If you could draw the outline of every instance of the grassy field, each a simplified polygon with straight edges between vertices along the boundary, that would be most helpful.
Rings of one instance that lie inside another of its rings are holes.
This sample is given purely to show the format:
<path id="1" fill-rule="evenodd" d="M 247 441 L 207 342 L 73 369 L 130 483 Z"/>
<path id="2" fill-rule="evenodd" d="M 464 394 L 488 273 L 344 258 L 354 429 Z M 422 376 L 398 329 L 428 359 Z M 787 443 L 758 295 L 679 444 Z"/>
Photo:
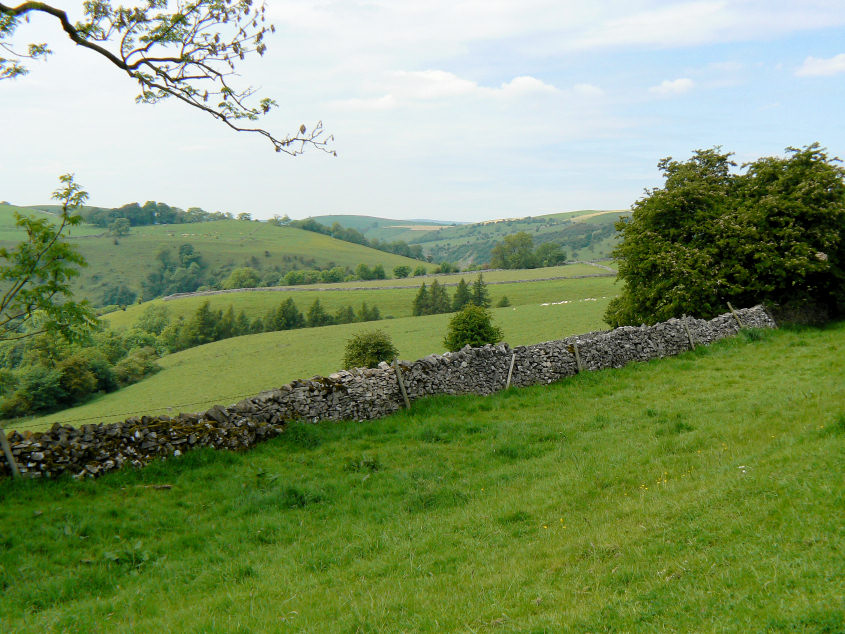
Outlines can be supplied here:
<path id="1" fill-rule="evenodd" d="M 62 631 L 299 632 L 845 632 L 843 441 L 845 437 L 845 323 L 827 329 L 754 333 L 666 360 L 580 375 L 553 385 L 505 392 L 489 397 L 435 398 L 415 403 L 412 411 L 370 423 L 292 424 L 282 436 L 246 454 L 203 451 L 141 470 L 115 473 L 96 481 L 0 482 L 0 618 L 4 632 L 58 632 Z"/>
<path id="2" fill-rule="evenodd" d="M 22 215 L 38 218 L 44 218 L 53 223 L 57 221 L 56 215 L 33 209 L 4 204 L 0 204 L 0 244 L 7 247 L 26 239 L 26 232 L 16 226 L 14 216 L 16 212 Z M 98 235 L 104 233 L 104 229 L 90 225 L 82 225 L 69 228 L 68 235 L 71 239 L 85 236 Z"/>
<path id="3" fill-rule="evenodd" d="M 239 337 L 208 344 L 163 357 L 159 362 L 164 370 L 139 382 L 76 407 L 42 417 L 14 423 L 16 429 L 43 429 L 55 422 L 85 423 L 124 419 L 130 415 L 203 410 L 214 404 L 227 404 L 298 378 L 329 374 L 341 368 L 345 343 L 353 333 L 379 328 L 389 333 L 404 359 L 415 359 L 445 350 L 442 342 L 451 315 L 445 314 L 268 333 Z M 503 328 L 506 341 L 513 345 L 523 345 L 606 328 L 601 319 L 608 299 L 575 300 L 568 304 L 544 306 L 537 304 L 492 310 L 494 321 Z"/>
<path id="4" fill-rule="evenodd" d="M 337 289 L 330 292 L 318 290 L 314 287 L 304 286 L 295 291 L 251 291 L 179 298 L 167 301 L 161 300 L 130 306 L 124 311 L 116 311 L 102 317 L 112 328 L 123 328 L 133 325 L 149 304 L 165 304 L 172 318 L 190 315 L 207 300 L 213 309 L 226 310 L 231 305 L 237 313 L 243 310 L 252 318 L 264 316 L 268 309 L 275 308 L 290 296 L 304 313 L 316 298 L 330 311 L 350 304 L 357 309 L 364 301 L 370 306 L 379 306 L 382 316 L 405 317 L 411 315 L 413 299 L 423 281 L 429 284 L 435 279 L 440 283 L 454 283 L 463 277 L 470 284 L 478 274 L 467 273 L 462 275 L 377 281 L 382 285 L 406 285 L 406 289 L 383 289 L 371 288 L 376 282 L 365 283 L 361 282 L 319 285 L 320 288 Z M 585 278 L 492 285 L 488 287 L 493 304 L 506 295 L 513 306 L 517 305 L 615 295 L 618 291 L 614 278 Z M 576 275 L 602 273 L 607 271 L 586 265 L 571 265 L 559 267 L 529 271 L 508 271 L 490 272 L 483 276 L 490 281 L 537 277 L 551 277 L 559 275 Z M 361 285 L 365 290 L 352 289 Z M 450 295 L 454 293 L 454 288 L 449 288 Z"/>

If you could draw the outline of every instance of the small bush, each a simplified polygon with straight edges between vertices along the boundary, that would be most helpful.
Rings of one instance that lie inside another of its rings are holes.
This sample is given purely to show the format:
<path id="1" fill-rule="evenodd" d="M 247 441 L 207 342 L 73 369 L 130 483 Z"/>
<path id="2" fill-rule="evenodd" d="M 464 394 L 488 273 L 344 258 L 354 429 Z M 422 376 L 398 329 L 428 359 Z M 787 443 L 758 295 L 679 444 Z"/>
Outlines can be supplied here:
<path id="1" fill-rule="evenodd" d="M 389 361 L 398 355 L 398 351 L 388 334 L 381 330 L 375 330 L 355 334 L 346 344 L 343 362 L 345 368 L 362 367 L 374 368 L 382 361 Z"/>
<path id="2" fill-rule="evenodd" d="M 121 386 L 129 385 L 137 382 L 146 376 L 157 372 L 162 368 L 156 363 L 157 355 L 154 349 L 149 347 L 145 347 L 134 351 L 129 355 L 118 363 L 114 368 L 114 374 L 116 379 Z"/>
<path id="3" fill-rule="evenodd" d="M 457 351 L 467 345 L 478 347 L 488 344 L 492 344 L 501 340 L 503 336 L 502 330 L 492 324 L 491 314 L 485 309 L 470 303 L 453 316 L 450 322 L 444 344 L 449 351 Z"/>
<path id="4" fill-rule="evenodd" d="M 511 306 L 511 304 L 507 296 L 502 296 L 502 298 L 497 302 L 496 306 L 499 307 L 507 307 Z"/>

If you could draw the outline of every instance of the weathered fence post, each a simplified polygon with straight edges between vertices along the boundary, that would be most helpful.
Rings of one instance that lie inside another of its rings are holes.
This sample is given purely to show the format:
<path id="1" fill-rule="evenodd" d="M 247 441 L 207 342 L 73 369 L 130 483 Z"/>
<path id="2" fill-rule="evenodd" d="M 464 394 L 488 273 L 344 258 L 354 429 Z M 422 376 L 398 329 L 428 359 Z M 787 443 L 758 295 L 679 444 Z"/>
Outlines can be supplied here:
<path id="1" fill-rule="evenodd" d="M 687 316 L 683 314 L 681 321 L 688 338 L 690 345 L 690 349 L 693 350 L 695 349 L 695 343 L 692 335 L 687 323 Z"/>
<path id="2" fill-rule="evenodd" d="M 511 384 L 512 375 L 515 363 L 516 356 L 514 352 L 511 360 L 507 377 L 506 386 L 505 388 L 506 390 L 510 388 Z"/>
<path id="3" fill-rule="evenodd" d="M 0 424 L 0 444 L 13 477 L 14 478 L 20 478 L 21 476 L 6 436 L 5 430 L 2 424 Z"/>
<path id="4" fill-rule="evenodd" d="M 584 368 L 581 360 L 577 343 L 573 343 L 573 349 L 578 373 L 583 372 Z"/>
<path id="5" fill-rule="evenodd" d="M 726 302 L 729 309 L 736 321 L 739 326 L 740 329 L 744 328 L 745 326 L 739 316 L 735 310 L 732 306 L 730 302 Z"/>
<path id="6" fill-rule="evenodd" d="M 402 377 L 401 372 L 398 366 L 398 359 L 394 358 L 393 364 L 393 368 L 397 378 L 403 398 L 405 405 L 406 409 L 410 409 L 410 403 Z"/>

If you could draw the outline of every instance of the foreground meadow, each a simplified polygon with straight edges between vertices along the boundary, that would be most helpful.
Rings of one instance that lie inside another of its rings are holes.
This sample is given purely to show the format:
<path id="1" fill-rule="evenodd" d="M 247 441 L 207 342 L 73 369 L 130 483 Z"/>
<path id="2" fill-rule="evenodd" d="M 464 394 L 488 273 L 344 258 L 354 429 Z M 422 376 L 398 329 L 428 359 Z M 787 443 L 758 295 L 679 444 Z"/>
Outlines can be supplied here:
<path id="1" fill-rule="evenodd" d="M 117 472 L 96 481 L 0 482 L 0 619 L 4 632 L 115 631 L 254 632 L 281 631 L 333 632 L 464 631 L 539 632 L 654 631 L 842 632 L 845 627 L 843 560 L 845 496 L 841 471 L 845 453 L 845 322 L 820 330 L 753 331 L 679 357 L 577 376 L 553 385 L 503 392 L 491 397 L 441 397 L 415 402 L 411 411 L 369 423 L 291 424 L 282 436 L 245 454 L 200 451 L 138 471 Z"/>

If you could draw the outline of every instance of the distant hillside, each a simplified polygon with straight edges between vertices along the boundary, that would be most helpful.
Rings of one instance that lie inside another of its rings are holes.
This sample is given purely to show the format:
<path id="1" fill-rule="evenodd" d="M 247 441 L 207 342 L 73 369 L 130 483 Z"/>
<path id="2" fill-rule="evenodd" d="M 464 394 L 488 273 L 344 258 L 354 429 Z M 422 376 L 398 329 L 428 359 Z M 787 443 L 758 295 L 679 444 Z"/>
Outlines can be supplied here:
<path id="1" fill-rule="evenodd" d="M 356 228 L 369 239 L 403 240 L 409 244 L 419 244 L 433 260 L 459 262 L 464 265 L 489 262 L 491 249 L 506 236 L 523 230 L 533 237 L 535 245 L 547 242 L 555 242 L 562 245 L 570 259 L 597 259 L 609 257 L 615 241 L 615 222 L 622 216 L 630 215 L 629 211 L 583 210 L 530 217 L 494 220 L 471 224 L 444 224 L 431 221 L 406 221 L 360 216 L 325 216 L 316 218 L 323 223 L 337 222 L 346 227 Z"/>
<path id="2" fill-rule="evenodd" d="M 358 215 L 325 215 L 311 217 L 316 221 L 328 226 L 336 222 L 344 227 L 359 230 L 369 240 L 375 239 L 389 242 L 399 240 L 412 244 L 420 235 L 446 227 L 459 226 L 467 223 L 457 223 L 429 220 L 400 220 Z"/>
<path id="3" fill-rule="evenodd" d="M 227 220 L 198 223 L 133 227 L 128 235 L 116 239 L 99 227 L 84 225 L 73 228 L 69 236 L 89 262 L 76 284 L 77 291 L 97 305 L 111 302 L 103 298 L 116 287 L 125 287 L 137 295 L 143 294 L 142 282 L 161 266 L 163 250 L 168 252 L 169 261 L 179 261 L 181 246 L 190 244 L 189 260 L 198 262 L 198 266 L 219 278 L 235 268 L 249 266 L 258 270 L 263 280 L 276 282 L 283 273 L 293 269 L 322 268 L 334 266 L 354 268 L 361 262 L 371 267 L 381 264 L 388 271 L 401 264 L 415 268 L 424 264 L 419 261 L 334 239 L 330 237 L 290 227 L 281 227 L 263 222 Z M 13 227 L 13 211 L 50 218 L 50 214 L 40 211 L 0 204 L 0 246 L 11 246 L 23 239 L 25 234 Z M 186 266 L 182 274 L 187 277 L 190 268 Z"/>

